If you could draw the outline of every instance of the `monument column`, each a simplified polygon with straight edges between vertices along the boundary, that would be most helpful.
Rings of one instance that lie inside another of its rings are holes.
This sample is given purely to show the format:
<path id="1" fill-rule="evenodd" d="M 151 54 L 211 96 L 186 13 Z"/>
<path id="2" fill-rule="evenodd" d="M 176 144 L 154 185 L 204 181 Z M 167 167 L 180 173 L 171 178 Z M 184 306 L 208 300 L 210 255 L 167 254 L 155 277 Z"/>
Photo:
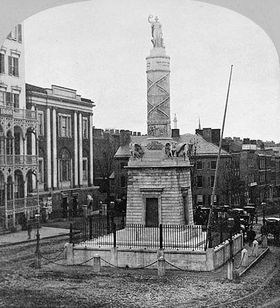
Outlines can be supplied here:
<path id="1" fill-rule="evenodd" d="M 170 103 L 170 84 L 169 80 L 170 70 L 170 57 L 166 55 L 162 34 L 161 25 L 158 21 L 158 16 L 153 20 L 151 15 L 148 20 L 152 28 L 152 39 L 153 49 L 151 49 L 150 54 L 151 55 L 146 58 L 147 66 L 146 74 L 147 72 L 147 132 L 149 137 L 171 137 Z"/>

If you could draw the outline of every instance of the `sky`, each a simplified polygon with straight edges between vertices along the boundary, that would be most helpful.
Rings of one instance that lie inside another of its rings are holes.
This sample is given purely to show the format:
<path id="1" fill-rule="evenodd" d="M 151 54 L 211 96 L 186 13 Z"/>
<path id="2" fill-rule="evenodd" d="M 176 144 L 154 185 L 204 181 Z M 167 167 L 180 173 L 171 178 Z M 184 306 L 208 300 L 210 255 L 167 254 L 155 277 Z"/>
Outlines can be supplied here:
<path id="1" fill-rule="evenodd" d="M 200 119 L 202 127 L 221 128 L 230 69 L 233 64 L 233 73 L 224 136 L 280 141 L 280 132 L 278 125 L 280 118 L 279 90 L 280 80 L 278 55 L 272 41 L 262 29 L 247 18 L 228 9 L 204 3 L 187 0 L 97 0 L 61 6 L 44 11 L 29 18 L 24 22 L 25 44 L 26 82 L 48 88 L 53 84 L 76 89 L 78 94 L 95 101 L 94 116 L 94 126 L 100 128 L 127 129 L 146 133 L 147 108 L 146 59 L 152 47 L 151 38 L 151 27 L 147 19 L 150 14 L 158 17 L 162 26 L 164 42 L 167 54 L 171 59 L 170 92 L 171 100 L 171 118 L 176 112 L 180 133 L 194 133 Z"/>

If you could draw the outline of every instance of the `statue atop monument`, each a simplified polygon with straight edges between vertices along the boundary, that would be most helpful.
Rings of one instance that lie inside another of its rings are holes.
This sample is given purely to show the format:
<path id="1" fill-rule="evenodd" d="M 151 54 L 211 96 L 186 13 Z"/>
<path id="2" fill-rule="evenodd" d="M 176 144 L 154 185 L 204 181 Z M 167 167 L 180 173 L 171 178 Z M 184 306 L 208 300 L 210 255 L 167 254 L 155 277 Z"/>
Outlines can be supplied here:
<path id="1" fill-rule="evenodd" d="M 154 49 L 155 47 L 159 47 L 163 48 L 164 47 L 163 42 L 163 38 L 162 27 L 157 16 L 156 16 L 154 20 L 152 15 L 151 14 L 148 18 L 148 22 L 151 24 L 152 34 L 152 38 L 151 42 L 152 42 Z"/>

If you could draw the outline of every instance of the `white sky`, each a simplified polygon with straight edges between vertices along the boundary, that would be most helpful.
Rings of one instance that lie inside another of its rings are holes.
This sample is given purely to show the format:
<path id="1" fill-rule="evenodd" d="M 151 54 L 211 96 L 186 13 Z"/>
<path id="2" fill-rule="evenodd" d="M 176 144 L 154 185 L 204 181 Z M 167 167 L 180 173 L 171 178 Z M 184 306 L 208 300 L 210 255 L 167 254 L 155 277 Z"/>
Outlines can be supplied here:
<path id="1" fill-rule="evenodd" d="M 280 141 L 280 131 L 277 125 L 280 119 L 279 96 L 279 65 L 277 53 L 272 42 L 262 29 L 246 18 L 227 9 L 189 0 L 97 0 L 52 8 L 25 20 L 26 82 L 45 87 L 55 84 L 75 89 L 84 97 L 94 100 L 96 104 L 94 111 L 94 126 L 101 128 L 115 128 L 146 132 L 146 60 L 151 48 L 151 27 L 147 20 L 149 14 L 158 15 L 162 26 L 167 55 L 171 56 L 171 114 L 176 113 L 181 133 L 193 133 L 198 126 L 199 116 L 203 127 L 221 128 L 229 74 L 230 64 L 234 64 L 227 120 L 224 136 L 236 136 L 267 140 Z"/>

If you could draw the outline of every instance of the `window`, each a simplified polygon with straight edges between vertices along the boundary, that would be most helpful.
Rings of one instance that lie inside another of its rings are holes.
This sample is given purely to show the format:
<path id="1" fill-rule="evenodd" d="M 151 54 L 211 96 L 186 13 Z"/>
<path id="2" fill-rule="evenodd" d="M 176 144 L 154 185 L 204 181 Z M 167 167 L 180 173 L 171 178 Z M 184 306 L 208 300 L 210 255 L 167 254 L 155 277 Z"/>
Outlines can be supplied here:
<path id="1" fill-rule="evenodd" d="M 20 24 L 18 25 L 9 33 L 8 38 L 12 40 L 16 40 L 21 43 L 22 41 L 22 25 Z"/>
<path id="2" fill-rule="evenodd" d="M 198 170 L 202 170 L 202 161 L 197 161 L 197 168 Z"/>
<path id="3" fill-rule="evenodd" d="M 5 55 L 1 53 L 0 54 L 0 73 L 5 73 L 5 61 L 4 63 L 5 59 Z"/>
<path id="4" fill-rule="evenodd" d="M 23 198 L 24 196 L 24 189 L 23 180 L 23 176 L 21 172 L 16 171 L 15 173 L 14 182 L 14 197 L 15 199 L 19 198 Z"/>
<path id="5" fill-rule="evenodd" d="M 6 106 L 11 107 L 12 107 L 12 97 L 10 92 L 6 92 L 5 95 L 6 102 Z"/>
<path id="6" fill-rule="evenodd" d="M 39 111 L 38 114 L 38 132 L 39 136 L 43 136 L 44 134 L 44 115 L 43 111 Z"/>
<path id="7" fill-rule="evenodd" d="M 210 179 L 210 187 L 213 187 L 214 186 L 214 182 L 215 176 L 211 176 Z"/>
<path id="8" fill-rule="evenodd" d="M 18 77 L 19 75 L 19 59 L 15 57 L 9 56 L 8 55 L 9 71 L 9 75 L 10 75 Z"/>
<path id="9" fill-rule="evenodd" d="M 15 93 L 11 93 L 11 97 L 12 103 L 14 108 L 19 108 L 19 94 Z"/>
<path id="10" fill-rule="evenodd" d="M 58 114 L 58 136 L 61 137 L 68 137 L 68 138 L 72 136 L 71 131 L 71 115 Z"/>
<path id="11" fill-rule="evenodd" d="M 87 181 L 88 179 L 88 161 L 86 157 L 83 157 L 83 162 L 82 166 L 83 170 L 82 169 L 83 173 L 83 181 Z"/>
<path id="12" fill-rule="evenodd" d="M 203 195 L 197 195 L 197 204 L 203 204 Z"/>
<path id="13" fill-rule="evenodd" d="M 69 152 L 65 149 L 63 149 L 61 153 L 60 162 L 60 180 L 61 182 L 70 181 L 71 179 L 71 161 Z"/>
<path id="14" fill-rule="evenodd" d="M 202 178 L 202 176 L 197 176 L 197 187 L 203 187 Z"/>
<path id="15" fill-rule="evenodd" d="M 83 116 L 82 122 L 82 126 L 83 138 L 86 139 L 88 138 L 88 118 L 84 117 Z"/>
<path id="16" fill-rule="evenodd" d="M 265 181 L 265 175 L 266 174 L 262 173 L 260 175 L 260 183 L 264 183 Z"/>
<path id="17" fill-rule="evenodd" d="M 121 176 L 121 187 L 124 188 L 126 187 L 126 180 L 125 176 Z"/>
<path id="18" fill-rule="evenodd" d="M 11 131 L 8 131 L 7 135 L 6 144 L 6 154 L 8 155 L 12 155 L 13 153 L 13 137 Z"/>
<path id="19" fill-rule="evenodd" d="M 3 105 L 4 107 L 5 103 L 5 92 L 1 91 L 0 92 L 0 105 Z"/>
<path id="20" fill-rule="evenodd" d="M 39 184 L 45 183 L 44 182 L 44 159 L 41 157 L 39 157 L 39 169 L 38 176 Z"/>
<path id="21" fill-rule="evenodd" d="M 210 164 L 211 169 L 215 170 L 216 168 L 216 161 L 211 161 L 211 166 Z"/>
<path id="22" fill-rule="evenodd" d="M 22 40 L 22 26 L 20 23 L 17 27 L 17 36 L 18 42 L 20 42 L 21 44 Z"/>

